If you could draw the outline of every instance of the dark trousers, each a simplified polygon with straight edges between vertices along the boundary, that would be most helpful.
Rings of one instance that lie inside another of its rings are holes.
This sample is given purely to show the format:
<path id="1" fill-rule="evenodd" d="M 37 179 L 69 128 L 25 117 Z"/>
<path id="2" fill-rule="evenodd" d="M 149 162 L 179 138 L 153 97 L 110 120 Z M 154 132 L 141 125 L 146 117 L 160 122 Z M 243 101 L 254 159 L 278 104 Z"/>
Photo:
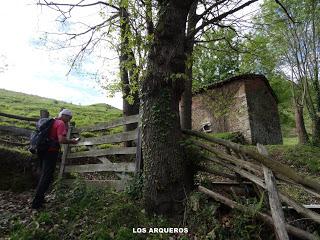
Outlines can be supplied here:
<path id="1" fill-rule="evenodd" d="M 49 187 L 51 182 L 53 181 L 53 177 L 56 166 L 56 163 L 58 158 L 59 152 L 46 152 L 42 153 L 38 153 L 40 154 L 38 156 L 40 161 L 41 167 L 41 174 L 37 187 L 35 197 L 33 201 L 34 204 L 41 204 L 43 203 L 45 194 Z"/>

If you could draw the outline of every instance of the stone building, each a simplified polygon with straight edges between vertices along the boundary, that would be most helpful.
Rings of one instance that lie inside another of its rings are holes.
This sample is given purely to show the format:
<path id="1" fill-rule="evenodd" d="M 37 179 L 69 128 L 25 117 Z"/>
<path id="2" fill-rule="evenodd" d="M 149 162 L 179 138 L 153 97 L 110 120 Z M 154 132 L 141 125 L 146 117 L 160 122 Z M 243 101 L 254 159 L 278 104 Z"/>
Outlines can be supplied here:
<path id="1" fill-rule="evenodd" d="M 233 77 L 224 81 L 218 82 L 213 84 L 193 95 L 192 102 L 192 128 L 195 130 L 201 130 L 214 133 L 225 132 L 241 132 L 248 143 L 254 144 L 258 143 L 265 144 L 282 144 L 282 138 L 277 103 L 277 98 L 265 76 L 253 74 L 244 75 Z"/>

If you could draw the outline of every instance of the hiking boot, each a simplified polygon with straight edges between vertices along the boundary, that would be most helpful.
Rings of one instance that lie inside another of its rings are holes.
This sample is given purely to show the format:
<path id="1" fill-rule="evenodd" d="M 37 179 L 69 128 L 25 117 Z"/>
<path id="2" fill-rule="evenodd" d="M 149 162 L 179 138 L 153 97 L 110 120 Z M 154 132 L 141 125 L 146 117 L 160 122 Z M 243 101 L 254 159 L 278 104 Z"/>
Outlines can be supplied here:
<path id="1" fill-rule="evenodd" d="M 31 207 L 33 209 L 37 209 L 35 210 L 42 208 L 43 207 L 43 203 L 41 202 L 34 202 L 33 200 Z"/>
<path id="2" fill-rule="evenodd" d="M 40 198 L 39 200 L 39 198 L 35 198 L 32 202 L 31 208 L 34 209 L 38 209 L 43 207 L 43 203 L 45 202 L 44 198 Z"/>

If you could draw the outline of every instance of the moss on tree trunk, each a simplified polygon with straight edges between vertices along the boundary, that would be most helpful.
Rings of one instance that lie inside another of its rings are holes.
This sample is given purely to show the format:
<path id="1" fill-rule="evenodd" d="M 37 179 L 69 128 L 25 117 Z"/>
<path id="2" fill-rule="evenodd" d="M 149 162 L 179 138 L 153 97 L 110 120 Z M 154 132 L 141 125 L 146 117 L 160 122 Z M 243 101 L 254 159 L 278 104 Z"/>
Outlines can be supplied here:
<path id="1" fill-rule="evenodd" d="M 179 101 L 183 88 L 186 59 L 185 52 L 185 31 L 187 15 L 192 1 L 178 0 L 180 1 L 171 1 L 159 2 L 159 19 L 154 34 L 154 38 L 148 58 L 148 65 L 146 77 L 142 84 L 142 147 L 144 163 L 144 191 L 143 189 L 144 201 L 146 210 L 150 213 L 154 212 L 164 214 L 175 213 L 181 209 L 183 200 L 190 187 L 190 179 L 187 170 L 187 164 L 184 158 L 180 144 L 182 137 L 180 126 L 179 109 Z"/>

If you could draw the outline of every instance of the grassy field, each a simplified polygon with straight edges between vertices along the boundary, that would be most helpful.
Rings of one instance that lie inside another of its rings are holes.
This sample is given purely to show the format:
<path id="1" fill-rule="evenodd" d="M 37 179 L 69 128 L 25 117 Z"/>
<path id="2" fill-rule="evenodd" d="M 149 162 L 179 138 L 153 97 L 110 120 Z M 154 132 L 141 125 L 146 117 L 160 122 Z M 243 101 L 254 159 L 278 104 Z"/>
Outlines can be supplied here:
<path id="1" fill-rule="evenodd" d="M 103 103 L 86 106 L 82 106 L 47 98 L 15 92 L 2 89 L 0 89 L 0 112 L 22 116 L 31 117 L 39 117 L 40 109 L 47 109 L 49 112 L 51 117 L 55 117 L 59 112 L 62 107 L 70 109 L 74 113 L 74 117 L 72 121 L 76 122 L 76 126 L 81 126 L 90 125 L 115 119 L 122 116 L 122 111 L 111 106 Z M 4 117 L 0 117 L 0 125 L 15 125 L 21 127 L 29 128 L 33 128 L 34 124 L 30 122 L 24 121 L 16 121 L 16 120 Z"/>

